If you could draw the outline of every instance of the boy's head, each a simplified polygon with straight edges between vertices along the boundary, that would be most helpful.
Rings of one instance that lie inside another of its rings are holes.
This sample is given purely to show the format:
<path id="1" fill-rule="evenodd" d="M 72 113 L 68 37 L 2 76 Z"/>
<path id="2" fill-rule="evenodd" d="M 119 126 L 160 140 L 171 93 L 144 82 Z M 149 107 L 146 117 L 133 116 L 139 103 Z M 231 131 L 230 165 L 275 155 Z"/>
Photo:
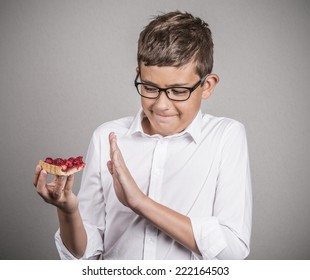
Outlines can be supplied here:
<path id="1" fill-rule="evenodd" d="M 146 118 L 143 118 L 142 125 L 144 132 L 152 135 L 157 134 L 164 136 L 176 134 L 186 129 L 192 122 L 200 109 L 202 100 L 209 98 L 213 90 L 219 79 L 217 75 L 211 73 L 213 64 L 213 44 L 210 31 L 207 24 L 200 19 L 193 16 L 187 13 L 176 12 L 172 12 L 158 16 L 147 25 L 140 35 L 138 47 L 138 65 L 135 83 L 138 92 L 141 96 L 141 104 Z"/>
<path id="2" fill-rule="evenodd" d="M 177 11 L 160 15 L 154 18 L 144 29 L 140 34 L 138 45 L 138 54 L 137 56 L 139 69 L 143 63 L 146 66 L 168 66 L 181 67 L 191 62 L 196 65 L 196 73 L 201 78 L 212 72 L 213 63 L 213 43 L 211 33 L 207 23 L 195 17 L 188 13 L 184 13 Z"/>

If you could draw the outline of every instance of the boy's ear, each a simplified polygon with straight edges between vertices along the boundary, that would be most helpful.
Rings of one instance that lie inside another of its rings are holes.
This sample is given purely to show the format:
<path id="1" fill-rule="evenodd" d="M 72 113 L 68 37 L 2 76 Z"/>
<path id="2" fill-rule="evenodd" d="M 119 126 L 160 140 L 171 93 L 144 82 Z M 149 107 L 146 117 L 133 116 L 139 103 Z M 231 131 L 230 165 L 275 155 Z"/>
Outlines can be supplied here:
<path id="1" fill-rule="evenodd" d="M 219 76 L 215 74 L 209 74 L 205 80 L 203 86 L 202 98 L 205 99 L 207 99 L 212 93 L 215 87 L 219 81 Z"/>
<path id="2" fill-rule="evenodd" d="M 136 67 L 136 74 L 140 73 L 139 72 L 139 67 Z"/>

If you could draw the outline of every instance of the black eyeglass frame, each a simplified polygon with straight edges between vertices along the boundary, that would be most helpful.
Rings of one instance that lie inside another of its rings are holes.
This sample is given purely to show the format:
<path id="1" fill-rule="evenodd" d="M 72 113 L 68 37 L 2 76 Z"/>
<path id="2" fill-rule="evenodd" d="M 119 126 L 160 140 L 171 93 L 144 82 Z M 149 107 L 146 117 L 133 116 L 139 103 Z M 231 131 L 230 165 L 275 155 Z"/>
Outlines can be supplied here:
<path id="1" fill-rule="evenodd" d="M 199 86 L 202 86 L 208 76 L 209 75 L 207 75 L 202 78 L 192 87 L 188 87 L 176 86 L 165 88 L 160 88 L 151 84 L 141 82 L 137 82 L 138 77 L 140 76 L 140 72 L 138 72 L 134 82 L 136 89 L 139 95 L 145 98 L 152 99 L 156 99 L 160 97 L 161 92 L 165 92 L 166 95 L 169 100 L 176 101 L 180 101 L 180 102 L 188 100 L 191 96 L 192 92 L 196 90 Z M 187 98 L 182 100 L 174 99 L 170 97 L 169 96 L 168 90 L 173 89 L 171 88 L 176 88 L 185 89 L 189 91 L 189 94 Z M 152 87 L 158 89 L 158 95 L 155 97 L 148 97 L 143 95 L 139 92 L 138 87 L 140 85 L 147 85 Z"/>

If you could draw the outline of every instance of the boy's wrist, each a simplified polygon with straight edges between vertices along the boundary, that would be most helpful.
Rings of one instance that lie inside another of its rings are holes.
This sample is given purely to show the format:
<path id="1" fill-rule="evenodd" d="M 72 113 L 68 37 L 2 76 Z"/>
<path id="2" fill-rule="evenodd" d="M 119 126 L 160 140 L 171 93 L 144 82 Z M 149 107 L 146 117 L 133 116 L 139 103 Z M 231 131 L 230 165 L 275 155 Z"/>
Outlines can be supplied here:
<path id="1" fill-rule="evenodd" d="M 143 193 L 141 193 L 141 197 L 137 200 L 135 204 L 130 206 L 130 207 L 135 213 L 139 215 L 143 215 L 143 213 L 150 201 L 150 198 L 146 195 Z"/>
<path id="2" fill-rule="evenodd" d="M 67 221 L 74 219 L 78 214 L 79 216 L 79 212 L 78 207 L 75 209 L 69 211 L 65 211 L 64 209 L 57 207 L 57 213 L 59 218 L 63 218 L 61 219 Z"/>

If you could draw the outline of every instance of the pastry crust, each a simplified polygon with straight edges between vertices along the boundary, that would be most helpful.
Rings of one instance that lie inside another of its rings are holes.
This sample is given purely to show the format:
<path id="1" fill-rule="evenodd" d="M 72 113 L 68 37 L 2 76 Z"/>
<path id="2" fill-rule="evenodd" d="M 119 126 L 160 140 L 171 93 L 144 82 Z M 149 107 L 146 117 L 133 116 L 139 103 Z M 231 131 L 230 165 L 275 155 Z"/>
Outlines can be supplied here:
<path id="1" fill-rule="evenodd" d="M 44 170 L 48 173 L 60 176 L 68 176 L 77 172 L 81 170 L 85 167 L 85 164 L 80 165 L 79 167 L 75 167 L 71 168 L 67 171 L 63 171 L 62 168 L 64 167 L 47 163 L 41 160 L 39 160 L 39 164 L 42 168 Z"/>

